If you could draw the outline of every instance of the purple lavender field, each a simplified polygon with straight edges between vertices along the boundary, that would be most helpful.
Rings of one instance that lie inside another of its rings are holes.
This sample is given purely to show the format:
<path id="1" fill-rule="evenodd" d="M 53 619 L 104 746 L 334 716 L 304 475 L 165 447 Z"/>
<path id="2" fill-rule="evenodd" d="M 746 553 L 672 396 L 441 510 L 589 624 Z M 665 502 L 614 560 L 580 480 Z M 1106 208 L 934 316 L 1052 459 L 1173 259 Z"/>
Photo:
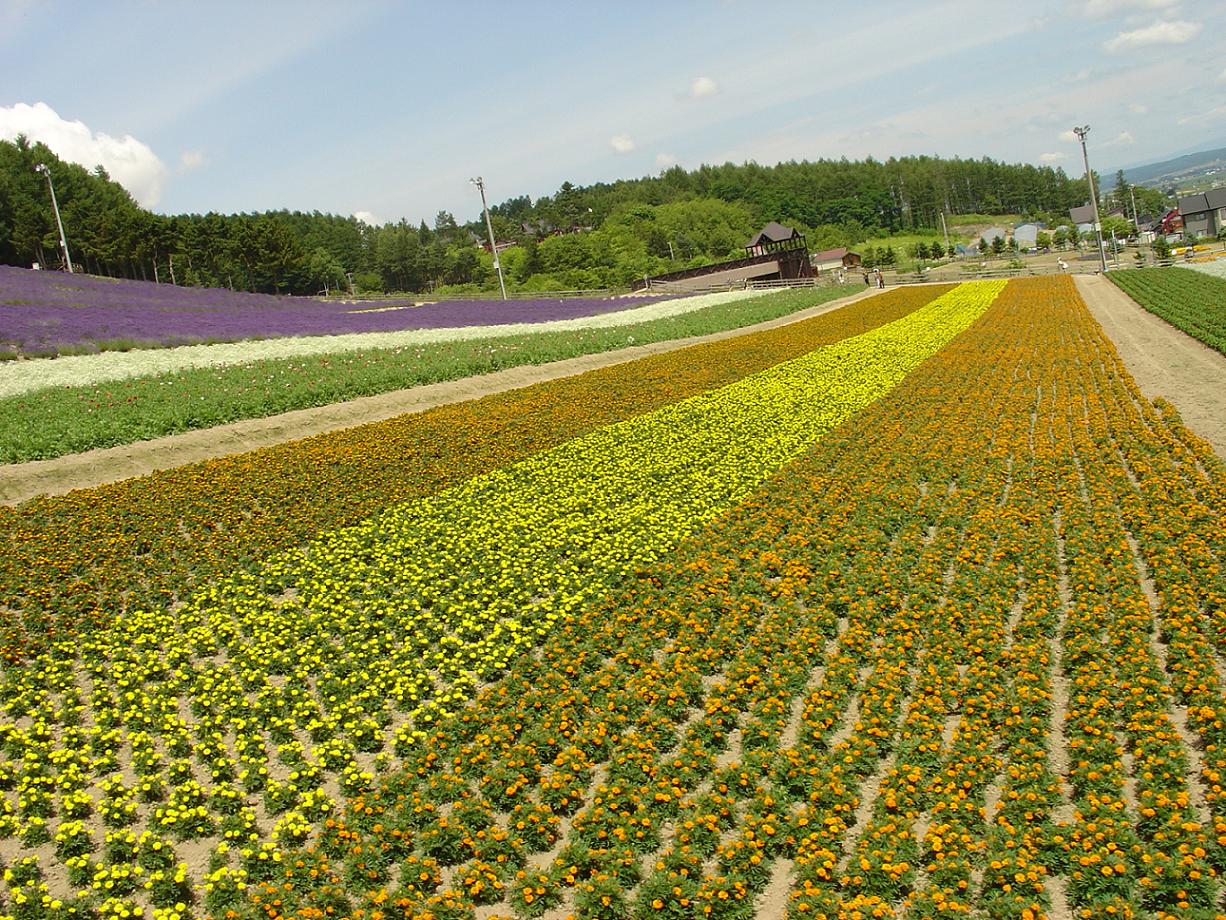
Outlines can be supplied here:
<path id="1" fill-rule="evenodd" d="M 30 356 L 266 338 L 460 327 L 509 323 L 534 323 L 591 316 L 640 306 L 662 298 L 588 298 L 494 301 L 442 301 L 413 308 L 413 300 L 349 303 L 328 302 L 311 298 L 241 293 L 215 288 L 192 288 L 26 269 L 0 265 L 0 357 Z"/>

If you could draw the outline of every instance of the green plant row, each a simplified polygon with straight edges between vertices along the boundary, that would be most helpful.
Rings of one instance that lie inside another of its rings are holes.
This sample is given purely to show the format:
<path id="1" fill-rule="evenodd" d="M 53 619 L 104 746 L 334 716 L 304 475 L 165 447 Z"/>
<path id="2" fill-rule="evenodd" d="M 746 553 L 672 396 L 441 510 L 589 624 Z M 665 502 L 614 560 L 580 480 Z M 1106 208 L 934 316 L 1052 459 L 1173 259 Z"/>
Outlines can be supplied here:
<path id="1" fill-rule="evenodd" d="M 1133 271 L 1109 273 L 1107 277 L 1144 308 L 1217 351 L 1226 354 L 1226 280 L 1212 276 L 1175 267 L 1143 269 Z"/>
<path id="2" fill-rule="evenodd" d="M 480 374 L 646 344 L 735 329 L 794 313 L 856 292 L 860 286 L 846 285 L 774 293 L 666 318 L 615 328 L 531 334 L 502 338 L 254 362 L 244 365 L 201 369 L 94 385 L 41 391 L 0 400 L 0 462 L 11 463 L 50 458 L 91 449 L 126 444 L 192 430 Z"/>

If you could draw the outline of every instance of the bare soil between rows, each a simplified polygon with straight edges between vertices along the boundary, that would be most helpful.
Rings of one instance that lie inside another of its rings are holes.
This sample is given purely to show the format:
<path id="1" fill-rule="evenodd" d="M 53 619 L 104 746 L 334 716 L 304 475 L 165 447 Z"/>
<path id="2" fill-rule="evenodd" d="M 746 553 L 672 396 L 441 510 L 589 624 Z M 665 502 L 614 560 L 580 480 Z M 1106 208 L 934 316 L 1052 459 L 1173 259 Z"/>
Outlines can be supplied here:
<path id="1" fill-rule="evenodd" d="M 1177 409 L 1188 428 L 1207 441 L 1219 457 L 1226 461 L 1226 357 L 1144 309 L 1105 277 L 1083 275 L 1075 278 L 1078 291 L 1114 346 L 1146 398 L 1163 397 Z"/>
<path id="2" fill-rule="evenodd" d="M 102 448 L 50 459 L 0 466 L 0 504 L 14 505 L 41 495 L 52 496 L 141 476 L 163 470 L 357 426 L 471 400 L 691 346 L 764 331 L 799 322 L 839 308 L 881 292 L 873 287 L 856 294 L 760 323 L 714 333 L 591 354 L 540 365 L 526 365 L 486 374 L 394 391 L 333 404 L 237 422 L 109 448 Z"/>

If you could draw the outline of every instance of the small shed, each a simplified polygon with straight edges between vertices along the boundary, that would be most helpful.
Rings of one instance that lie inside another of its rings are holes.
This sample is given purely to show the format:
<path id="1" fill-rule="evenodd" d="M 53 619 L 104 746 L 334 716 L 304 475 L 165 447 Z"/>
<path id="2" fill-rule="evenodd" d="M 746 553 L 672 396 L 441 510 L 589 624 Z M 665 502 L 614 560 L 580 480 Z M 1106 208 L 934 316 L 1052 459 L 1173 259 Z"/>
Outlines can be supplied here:
<path id="1" fill-rule="evenodd" d="M 861 266 L 862 259 L 860 254 L 850 250 L 846 246 L 814 253 L 809 259 L 814 269 L 820 272 L 839 268 L 850 269 Z"/>
<path id="2" fill-rule="evenodd" d="M 1027 223 L 1017 226 L 1014 230 L 1013 237 L 1019 248 L 1026 249 L 1034 248 L 1037 244 L 1037 238 L 1040 228 L 1038 224 L 1034 223 Z"/>

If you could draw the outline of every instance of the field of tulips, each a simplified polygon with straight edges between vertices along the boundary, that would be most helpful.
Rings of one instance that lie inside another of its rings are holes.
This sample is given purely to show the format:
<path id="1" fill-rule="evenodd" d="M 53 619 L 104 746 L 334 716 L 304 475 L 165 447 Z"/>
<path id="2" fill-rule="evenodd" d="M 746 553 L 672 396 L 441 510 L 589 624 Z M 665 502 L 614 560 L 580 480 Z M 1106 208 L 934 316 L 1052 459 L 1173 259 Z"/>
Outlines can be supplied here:
<path id="1" fill-rule="evenodd" d="M 35 917 L 688 918 L 1219 917 L 1225 856 L 1226 468 L 1167 406 L 1143 399 L 1066 276 L 896 290 L 783 330 L 702 346 L 470 404 L 0 512 L 7 660 L 0 678 L 0 916 Z"/>
<path id="2" fill-rule="evenodd" d="M 1109 273 L 1107 277 L 1144 308 L 1219 352 L 1226 354 L 1226 278 L 1204 272 L 1175 267 Z"/>

